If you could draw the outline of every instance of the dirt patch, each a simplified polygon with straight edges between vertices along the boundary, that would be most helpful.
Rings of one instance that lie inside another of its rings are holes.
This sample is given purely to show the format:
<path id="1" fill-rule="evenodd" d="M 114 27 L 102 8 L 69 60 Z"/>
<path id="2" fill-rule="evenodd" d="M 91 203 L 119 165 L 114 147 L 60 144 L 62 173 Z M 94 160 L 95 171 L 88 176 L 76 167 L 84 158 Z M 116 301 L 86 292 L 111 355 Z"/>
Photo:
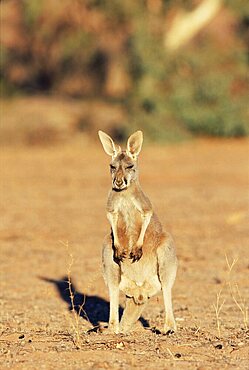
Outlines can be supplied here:
<path id="1" fill-rule="evenodd" d="M 1 217 L 0 232 L 1 250 L 0 289 L 1 320 L 0 343 L 0 368 L 33 369 L 65 368 L 70 369 L 170 368 L 209 369 L 231 368 L 244 369 L 248 366 L 249 334 L 245 314 L 249 299 L 248 274 L 249 270 L 248 227 L 248 169 L 249 141 L 193 141 L 176 146 L 153 147 L 145 145 L 140 160 L 141 185 L 149 196 L 166 230 L 174 236 L 179 260 L 179 269 L 173 293 L 174 310 L 178 326 L 178 333 L 169 337 L 159 334 L 163 324 L 163 304 L 161 295 L 152 298 L 134 332 L 129 335 L 110 335 L 90 330 L 97 324 L 105 325 L 108 318 L 108 294 L 101 274 L 101 246 L 103 238 L 109 228 L 105 214 L 105 202 L 109 187 L 108 160 L 100 146 L 93 147 L 84 140 L 73 143 L 48 147 L 5 147 L 1 152 Z M 76 308 L 84 302 L 80 317 L 73 314 L 67 282 L 70 267 Z M 74 342 L 79 334 L 78 349 Z M 121 307 L 125 302 L 121 296 Z M 64 246 L 68 241 L 69 249 Z M 216 316 L 215 306 L 219 312 Z"/>

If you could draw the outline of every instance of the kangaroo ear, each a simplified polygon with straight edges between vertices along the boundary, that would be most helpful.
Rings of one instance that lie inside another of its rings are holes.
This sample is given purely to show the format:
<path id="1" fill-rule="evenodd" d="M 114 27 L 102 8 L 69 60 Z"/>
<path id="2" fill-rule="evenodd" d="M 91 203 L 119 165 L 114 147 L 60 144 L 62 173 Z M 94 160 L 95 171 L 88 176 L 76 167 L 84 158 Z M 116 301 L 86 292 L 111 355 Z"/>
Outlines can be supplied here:
<path id="1" fill-rule="evenodd" d="M 114 157 L 121 152 L 121 150 L 120 146 L 115 144 L 111 137 L 102 131 L 100 130 L 99 129 L 98 133 L 100 140 L 106 153 L 111 156 Z"/>
<path id="2" fill-rule="evenodd" d="M 137 131 L 129 137 L 127 144 L 127 154 L 133 158 L 134 159 L 136 159 L 141 150 L 143 141 L 143 135 L 142 131 Z"/>

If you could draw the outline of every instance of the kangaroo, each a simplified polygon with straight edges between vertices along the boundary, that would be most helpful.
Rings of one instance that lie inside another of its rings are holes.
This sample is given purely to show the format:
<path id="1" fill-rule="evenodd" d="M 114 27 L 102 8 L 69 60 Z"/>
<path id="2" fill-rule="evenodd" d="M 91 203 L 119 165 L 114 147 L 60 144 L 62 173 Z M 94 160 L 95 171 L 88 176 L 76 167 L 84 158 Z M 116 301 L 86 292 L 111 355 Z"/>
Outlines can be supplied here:
<path id="1" fill-rule="evenodd" d="M 141 131 L 137 131 L 129 137 L 126 150 L 121 150 L 120 146 L 115 143 L 110 136 L 99 130 L 99 137 L 105 151 L 111 158 L 110 169 L 112 180 L 112 188 L 107 199 L 107 217 L 111 226 L 111 233 L 106 236 L 104 240 L 102 254 L 104 278 L 108 287 L 110 300 L 109 331 L 113 333 L 126 333 L 130 331 L 133 325 L 139 318 L 149 298 L 162 290 L 165 309 L 165 319 L 163 333 L 169 333 L 177 331 L 173 313 L 171 291 L 176 277 L 177 263 L 173 240 L 168 233 L 163 232 L 161 224 L 153 210 L 150 200 L 143 192 L 139 184 L 137 159 L 142 147 L 143 135 Z M 120 289 L 126 296 L 126 306 L 119 324 L 119 293 Z"/>

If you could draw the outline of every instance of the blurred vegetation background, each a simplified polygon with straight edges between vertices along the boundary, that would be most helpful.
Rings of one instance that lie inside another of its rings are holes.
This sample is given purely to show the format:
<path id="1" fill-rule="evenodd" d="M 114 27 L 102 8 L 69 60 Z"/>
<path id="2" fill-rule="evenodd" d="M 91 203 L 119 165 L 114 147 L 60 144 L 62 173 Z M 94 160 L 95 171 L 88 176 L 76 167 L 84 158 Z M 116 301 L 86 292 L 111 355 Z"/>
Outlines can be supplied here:
<path id="1" fill-rule="evenodd" d="M 249 8 L 247 0 L 123 0 L 1 0 L 1 61 L 0 66 L 2 117 L 1 129 L 5 140 L 11 141 L 15 136 L 30 143 L 50 142 L 76 132 L 94 133 L 100 127 L 121 140 L 137 127 L 143 129 L 151 140 L 164 141 L 174 141 L 197 135 L 225 137 L 241 137 L 249 134 L 249 113 L 248 102 L 249 80 L 248 70 L 249 54 Z"/>

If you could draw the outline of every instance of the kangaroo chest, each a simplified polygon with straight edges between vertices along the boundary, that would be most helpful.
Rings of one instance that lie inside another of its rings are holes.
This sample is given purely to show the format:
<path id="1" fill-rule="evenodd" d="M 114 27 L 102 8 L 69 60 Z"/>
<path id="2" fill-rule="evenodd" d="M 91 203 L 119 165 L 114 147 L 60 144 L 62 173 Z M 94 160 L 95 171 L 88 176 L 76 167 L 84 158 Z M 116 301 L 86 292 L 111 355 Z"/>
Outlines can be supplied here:
<path id="1" fill-rule="evenodd" d="M 136 208 L 132 199 L 128 199 L 124 197 L 120 198 L 117 205 L 118 207 L 119 218 L 118 227 L 119 227 L 126 230 L 127 236 L 129 232 L 132 233 L 137 230 L 141 228 L 141 225 L 142 221 L 140 212 Z"/>

